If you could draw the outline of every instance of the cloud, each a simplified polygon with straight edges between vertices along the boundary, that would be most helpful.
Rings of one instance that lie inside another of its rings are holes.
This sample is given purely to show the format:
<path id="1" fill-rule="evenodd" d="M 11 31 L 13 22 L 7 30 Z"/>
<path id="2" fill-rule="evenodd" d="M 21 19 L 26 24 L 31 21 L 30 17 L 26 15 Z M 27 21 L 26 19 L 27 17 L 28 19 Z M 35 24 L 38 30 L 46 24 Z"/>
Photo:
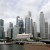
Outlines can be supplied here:
<path id="1" fill-rule="evenodd" d="M 27 15 L 28 15 L 28 11 L 31 11 L 32 13 L 32 17 L 33 21 L 37 23 L 38 31 L 39 29 L 39 18 L 40 16 L 39 15 L 42 10 L 44 13 L 45 18 L 49 23 L 50 19 L 50 0 L 0 0 L 0 18 L 4 19 L 5 23 L 5 27 L 7 27 L 6 24 L 7 26 L 10 21 L 13 22 L 13 25 L 15 21 L 16 23 L 16 16 L 18 16 L 18 15 L 24 19 L 26 14 Z"/>
<path id="2" fill-rule="evenodd" d="M 43 6 L 41 10 L 42 12 L 43 10 L 44 14 L 45 20 L 49 22 L 50 24 L 49 20 L 50 22 L 50 0 L 48 0 L 48 2 L 44 5 Z"/>

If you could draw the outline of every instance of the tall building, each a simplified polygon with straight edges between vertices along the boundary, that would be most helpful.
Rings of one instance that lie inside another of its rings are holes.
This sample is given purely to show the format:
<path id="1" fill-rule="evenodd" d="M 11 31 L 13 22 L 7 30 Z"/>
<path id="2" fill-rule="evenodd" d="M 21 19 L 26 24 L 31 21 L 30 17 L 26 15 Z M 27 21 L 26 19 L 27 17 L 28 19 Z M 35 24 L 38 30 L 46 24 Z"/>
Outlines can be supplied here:
<path id="1" fill-rule="evenodd" d="M 16 24 L 13 28 L 13 39 L 16 39 L 17 35 L 18 33 L 19 35 L 19 27 L 20 29 L 19 24 L 20 17 L 18 15 L 16 18 Z"/>
<path id="2" fill-rule="evenodd" d="M 33 29 L 32 31 L 33 27 L 32 29 L 33 25 L 33 21 L 31 17 L 30 19 L 30 32 L 32 35 Z"/>
<path id="3" fill-rule="evenodd" d="M 37 27 L 36 22 L 32 23 L 34 24 L 34 37 L 37 38 Z"/>
<path id="4" fill-rule="evenodd" d="M 45 38 L 45 22 L 44 13 L 42 12 L 40 12 L 40 36 L 41 38 Z"/>
<path id="5" fill-rule="evenodd" d="M 4 20 L 2 19 L 0 19 L 0 38 L 4 38 L 5 34 L 4 33 Z"/>
<path id="6" fill-rule="evenodd" d="M 22 34 L 24 31 L 24 23 L 22 19 L 18 16 L 17 15 L 16 21 L 16 25 L 20 26 L 19 27 L 19 34 Z"/>
<path id="7" fill-rule="evenodd" d="M 46 39 L 48 39 L 48 22 L 45 22 L 45 31 Z"/>
<path id="8" fill-rule="evenodd" d="M 28 11 L 28 14 L 30 18 L 31 16 L 31 11 Z"/>
<path id="9" fill-rule="evenodd" d="M 29 33 L 30 34 L 31 33 L 32 35 L 32 23 L 31 12 L 29 10 L 29 13 L 27 17 L 25 17 L 25 33 Z"/>
<path id="10" fill-rule="evenodd" d="M 7 37 L 11 38 L 12 40 L 13 36 L 13 23 L 11 21 L 9 24 L 9 27 L 7 31 Z"/>
<path id="11" fill-rule="evenodd" d="M 31 18 L 27 17 L 25 19 L 25 33 L 30 33 L 30 19 Z"/>
<path id="12" fill-rule="evenodd" d="M 19 23 L 19 20 L 20 16 L 17 16 L 16 19 L 16 25 L 20 24 Z"/>
<path id="13" fill-rule="evenodd" d="M 13 29 L 13 39 L 16 39 L 17 35 L 18 33 L 19 35 L 19 26 L 17 25 L 15 25 Z"/>
<path id="14" fill-rule="evenodd" d="M 32 34 L 34 38 L 34 25 L 32 20 Z"/>
<path id="15" fill-rule="evenodd" d="M 24 32 L 24 24 L 23 20 L 19 20 L 19 34 L 25 33 Z"/>
<path id="16" fill-rule="evenodd" d="M 30 10 L 28 13 L 28 15 L 30 19 L 30 32 L 32 35 L 32 30 L 33 22 L 31 12 Z"/>
<path id="17" fill-rule="evenodd" d="M 49 30 L 48 39 L 50 39 L 50 23 L 49 26 Z"/>

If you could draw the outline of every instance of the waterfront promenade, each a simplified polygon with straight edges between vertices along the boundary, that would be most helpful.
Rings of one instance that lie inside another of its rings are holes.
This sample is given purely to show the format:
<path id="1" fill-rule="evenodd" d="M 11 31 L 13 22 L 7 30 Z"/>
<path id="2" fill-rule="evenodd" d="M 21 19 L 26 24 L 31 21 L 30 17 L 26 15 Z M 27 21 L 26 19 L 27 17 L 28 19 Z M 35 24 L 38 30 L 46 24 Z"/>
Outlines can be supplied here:
<path id="1" fill-rule="evenodd" d="M 50 44 L 47 44 L 42 42 L 13 41 L 13 42 L 8 42 L 8 43 L 1 43 L 3 47 L 3 44 L 6 46 L 16 45 L 16 46 L 23 46 L 24 50 L 50 50 Z M 24 45 L 21 45 L 22 43 L 24 43 Z M 12 44 L 10 45 L 10 44 Z M 9 45 L 8 45 L 9 44 Z M 15 49 L 15 48 L 14 49 Z"/>
<path id="2" fill-rule="evenodd" d="M 45 44 L 41 44 L 43 45 L 39 44 L 41 45 L 37 44 L 24 44 L 24 46 L 25 50 L 50 50 L 50 45 L 48 44 L 49 45 Z"/>

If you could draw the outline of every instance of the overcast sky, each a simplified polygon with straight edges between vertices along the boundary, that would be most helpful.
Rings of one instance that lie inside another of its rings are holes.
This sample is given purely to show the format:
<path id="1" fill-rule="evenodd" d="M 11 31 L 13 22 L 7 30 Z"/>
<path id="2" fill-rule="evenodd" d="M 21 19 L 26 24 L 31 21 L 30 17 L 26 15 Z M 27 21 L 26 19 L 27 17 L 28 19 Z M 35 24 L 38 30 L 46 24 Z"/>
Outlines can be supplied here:
<path id="1" fill-rule="evenodd" d="M 37 27 L 39 30 L 39 15 L 41 11 L 43 11 L 45 15 L 43 16 L 45 16 L 45 20 L 49 22 L 50 22 L 50 0 L 0 0 L 0 19 L 4 19 L 5 23 L 4 21 L 5 25 L 4 23 L 5 31 L 8 26 L 8 23 L 11 22 L 13 22 L 14 26 L 16 22 L 16 16 L 19 16 L 23 18 L 24 20 L 25 16 L 26 15 L 27 15 L 29 10 L 30 11 L 32 12 L 32 18 L 34 22 L 37 22 Z"/>

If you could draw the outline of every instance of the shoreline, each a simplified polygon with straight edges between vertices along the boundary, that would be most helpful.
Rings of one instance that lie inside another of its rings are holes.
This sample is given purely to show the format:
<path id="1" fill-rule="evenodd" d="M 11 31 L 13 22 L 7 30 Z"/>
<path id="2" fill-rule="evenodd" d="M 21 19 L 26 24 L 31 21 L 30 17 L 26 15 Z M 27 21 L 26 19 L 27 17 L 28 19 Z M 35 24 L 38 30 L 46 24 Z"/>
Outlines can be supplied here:
<path id="1" fill-rule="evenodd" d="M 37 45 L 33 44 L 25 44 L 24 46 L 25 50 L 50 50 L 50 44 L 44 44 L 43 45 L 35 44 Z"/>

